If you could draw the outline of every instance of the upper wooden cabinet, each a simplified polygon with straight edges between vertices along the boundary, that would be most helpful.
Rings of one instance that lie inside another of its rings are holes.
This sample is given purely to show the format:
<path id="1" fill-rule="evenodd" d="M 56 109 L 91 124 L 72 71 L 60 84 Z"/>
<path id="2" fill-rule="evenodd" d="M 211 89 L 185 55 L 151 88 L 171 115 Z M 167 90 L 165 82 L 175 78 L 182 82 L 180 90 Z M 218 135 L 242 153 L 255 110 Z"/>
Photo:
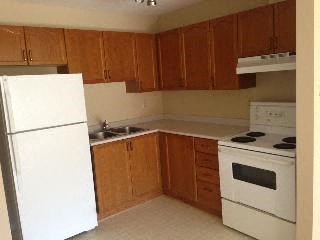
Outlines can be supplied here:
<path id="1" fill-rule="evenodd" d="M 184 66 L 183 70 L 184 74 L 184 78 L 186 83 L 186 89 L 210 89 L 212 86 L 210 70 L 210 22 L 203 22 L 196 24 L 192 25 L 182 28 L 183 52 L 183 56 Z"/>
<path id="2" fill-rule="evenodd" d="M 182 38 L 180 33 L 180 29 L 176 29 L 178 30 L 173 30 L 165 32 L 158 34 L 158 45 L 159 65 L 159 69 L 160 81 L 161 89 L 166 90 L 170 90 L 185 89 L 185 81 L 183 77 L 182 68 L 183 63 L 182 62 L 183 55 L 182 54 Z"/>
<path id="3" fill-rule="evenodd" d="M 133 189 L 133 194 L 138 197 L 148 194 L 154 191 L 160 191 L 161 187 L 160 169 L 159 152 L 159 138 L 158 134 L 149 134 L 139 137 L 135 138 L 129 142 L 130 151 L 129 152 L 130 156 L 131 168 L 132 179 Z"/>
<path id="4" fill-rule="evenodd" d="M 98 218 L 100 219 L 104 218 L 120 209 L 130 201 L 132 200 L 132 188 L 130 166 L 127 149 L 127 145 L 125 141 L 119 141 L 102 145 L 94 146 L 92 150 L 93 156 L 93 162 L 95 182 L 96 197 L 98 214 Z"/>
<path id="5" fill-rule="evenodd" d="M 275 52 L 296 52 L 296 0 L 286 0 L 286 1 L 275 4 L 275 38 L 276 36 L 275 43 Z"/>
<path id="6" fill-rule="evenodd" d="M 104 50 L 106 64 L 107 76 L 107 82 L 112 82 L 135 81 L 136 79 L 136 67 L 135 44 L 135 33 L 117 32 L 103 32 L 104 46 Z"/>
<path id="7" fill-rule="evenodd" d="M 13 26 L 0 26 L 0 65 L 26 65 L 28 64 L 26 52 L 25 42 L 24 31 L 23 27 Z"/>
<path id="8" fill-rule="evenodd" d="M 136 34 L 136 47 L 137 67 L 137 71 L 138 91 L 146 92 L 149 91 L 153 91 L 158 89 L 157 59 L 156 46 L 156 39 L 155 35 L 151 34 Z"/>
<path id="9" fill-rule="evenodd" d="M 107 75 L 105 71 L 104 57 L 103 44 L 102 32 L 97 31 L 75 30 L 65 30 L 65 37 L 67 53 L 68 61 L 68 73 L 82 73 L 83 77 L 84 83 L 88 84 L 93 83 L 102 83 L 106 81 Z"/>
<path id="10" fill-rule="evenodd" d="M 192 202 L 196 200 L 196 194 L 195 171 L 194 144 L 194 139 L 191 137 L 187 137 L 179 135 L 167 134 L 166 138 L 167 148 L 167 157 L 169 173 L 169 192 L 174 196 L 182 199 L 186 201 Z"/>
<path id="11" fill-rule="evenodd" d="M 67 64 L 66 50 L 65 48 L 64 29 L 50 28 L 25 27 L 25 32 L 26 44 L 29 62 L 30 65 L 63 65 Z"/>
<path id="12" fill-rule="evenodd" d="M 274 52 L 274 14 L 274 8 L 271 4 L 266 6 L 262 7 L 239 13 L 238 16 L 238 35 L 239 53 L 240 57 L 258 56 L 259 55 L 270 54 Z"/>
<path id="13" fill-rule="evenodd" d="M 228 16 L 216 19 L 211 22 L 212 50 L 212 62 L 213 89 L 220 90 L 228 90 L 255 87 L 255 75 L 240 76 L 236 74 L 236 68 L 238 59 L 237 38 L 237 16 L 235 15 Z"/>

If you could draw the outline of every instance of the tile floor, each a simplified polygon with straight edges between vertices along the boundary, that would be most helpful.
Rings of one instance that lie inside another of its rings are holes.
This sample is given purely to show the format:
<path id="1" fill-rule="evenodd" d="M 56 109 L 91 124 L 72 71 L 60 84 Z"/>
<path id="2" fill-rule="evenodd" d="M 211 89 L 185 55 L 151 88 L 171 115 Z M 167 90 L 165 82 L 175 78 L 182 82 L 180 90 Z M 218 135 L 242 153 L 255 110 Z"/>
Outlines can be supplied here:
<path id="1" fill-rule="evenodd" d="M 90 232 L 84 233 L 69 240 L 248 240 L 252 238 L 224 226 L 220 218 L 213 216 L 179 201 L 165 196 L 164 195 L 129 210 L 109 218 L 100 223 L 98 228 Z"/>

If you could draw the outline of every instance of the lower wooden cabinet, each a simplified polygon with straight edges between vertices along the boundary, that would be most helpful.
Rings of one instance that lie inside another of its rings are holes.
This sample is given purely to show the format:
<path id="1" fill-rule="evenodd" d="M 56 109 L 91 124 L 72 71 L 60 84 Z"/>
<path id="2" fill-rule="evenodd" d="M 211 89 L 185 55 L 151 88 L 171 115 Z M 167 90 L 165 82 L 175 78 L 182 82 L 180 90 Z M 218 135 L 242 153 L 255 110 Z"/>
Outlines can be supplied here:
<path id="1" fill-rule="evenodd" d="M 216 215 L 221 216 L 221 201 L 218 159 L 218 146 L 217 141 L 199 138 L 188 137 L 180 135 L 168 134 L 162 133 L 160 136 L 160 150 L 163 188 L 164 193 L 168 195 L 182 200 L 194 206 Z"/>
<path id="2" fill-rule="evenodd" d="M 149 134 L 127 140 L 118 141 L 99 145 L 92 147 L 92 154 L 94 173 L 98 219 L 102 219 L 158 195 L 161 194 L 161 185 L 159 155 L 158 134 Z"/>
<path id="3" fill-rule="evenodd" d="M 159 150 L 158 146 L 159 138 L 157 134 L 149 134 L 141 137 L 135 138 L 129 142 L 130 150 L 129 152 L 132 178 L 133 189 L 133 193 L 135 197 L 140 197 L 144 195 L 155 191 L 156 193 L 161 187 L 160 165 L 159 156 Z"/>

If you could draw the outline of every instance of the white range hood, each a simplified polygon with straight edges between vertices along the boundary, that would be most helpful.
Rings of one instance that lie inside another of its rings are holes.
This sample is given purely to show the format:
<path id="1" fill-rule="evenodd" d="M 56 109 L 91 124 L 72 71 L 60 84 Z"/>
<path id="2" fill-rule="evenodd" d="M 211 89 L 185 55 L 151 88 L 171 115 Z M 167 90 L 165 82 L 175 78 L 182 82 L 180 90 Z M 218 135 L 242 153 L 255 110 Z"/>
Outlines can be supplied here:
<path id="1" fill-rule="evenodd" d="M 239 58 L 238 61 L 237 69 L 236 70 L 237 74 L 257 73 L 262 72 L 284 71 L 287 70 L 295 70 L 296 68 L 296 55 L 293 55 L 289 53 L 278 53 L 280 54 L 275 54 L 252 57 L 244 58 Z"/>

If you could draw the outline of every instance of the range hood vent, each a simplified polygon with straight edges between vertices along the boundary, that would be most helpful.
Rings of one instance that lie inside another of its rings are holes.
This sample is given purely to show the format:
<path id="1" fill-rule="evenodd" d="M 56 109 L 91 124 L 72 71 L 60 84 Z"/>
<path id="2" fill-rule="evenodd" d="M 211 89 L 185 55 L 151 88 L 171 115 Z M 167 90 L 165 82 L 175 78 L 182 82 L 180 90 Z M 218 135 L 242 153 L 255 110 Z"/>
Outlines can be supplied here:
<path id="1" fill-rule="evenodd" d="M 278 53 L 280 54 L 275 54 L 252 57 L 244 58 L 239 58 L 238 61 L 237 70 L 236 68 L 237 74 L 257 73 L 262 72 L 284 71 L 289 70 L 295 70 L 296 68 L 296 56 L 295 54 L 287 53 Z"/>

